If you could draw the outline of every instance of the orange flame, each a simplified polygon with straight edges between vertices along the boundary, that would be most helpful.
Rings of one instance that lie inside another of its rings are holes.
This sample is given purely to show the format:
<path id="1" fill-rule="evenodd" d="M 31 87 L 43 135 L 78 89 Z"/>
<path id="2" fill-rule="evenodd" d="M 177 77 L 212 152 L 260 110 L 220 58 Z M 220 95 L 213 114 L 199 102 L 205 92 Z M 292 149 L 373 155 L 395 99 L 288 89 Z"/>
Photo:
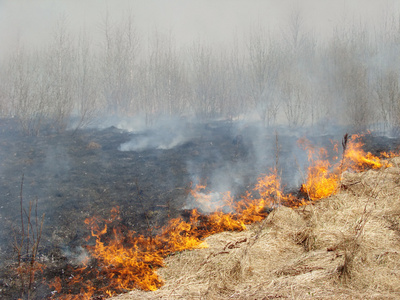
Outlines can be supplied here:
<path id="1" fill-rule="evenodd" d="M 302 185 L 301 190 L 303 193 L 308 195 L 311 200 L 316 200 L 324 198 L 336 193 L 340 186 L 341 176 L 343 172 L 352 170 L 355 171 L 362 171 L 368 168 L 376 169 L 390 165 L 383 163 L 379 157 L 373 155 L 369 152 L 367 153 L 362 149 L 363 143 L 360 141 L 361 135 L 352 135 L 344 149 L 341 159 L 337 156 L 335 156 L 332 164 L 327 152 L 326 149 L 313 147 L 306 139 L 299 140 L 299 144 L 303 146 L 308 152 L 308 156 L 310 164 L 308 171 L 306 182 Z M 337 144 L 335 144 L 333 148 L 337 154 Z"/>
<path id="2" fill-rule="evenodd" d="M 377 169 L 382 167 L 383 165 L 379 157 L 377 157 L 368 152 L 367 154 L 362 148 L 363 144 L 360 140 L 361 135 L 353 135 L 350 140 L 349 145 L 346 150 L 344 154 L 345 159 L 347 162 L 346 170 L 353 169 L 356 171 L 361 171 L 367 168 Z"/>
<path id="3" fill-rule="evenodd" d="M 388 165 L 381 162 L 379 158 L 363 151 L 359 135 L 353 135 L 346 144 L 344 153 L 339 159 L 337 143 L 333 143 L 333 153 L 329 154 L 326 149 L 315 147 L 305 138 L 298 141 L 307 152 L 310 165 L 307 172 L 306 179 L 300 190 L 308 199 L 300 199 L 291 194 L 285 194 L 277 170 L 273 168 L 270 173 L 260 176 L 252 191 L 248 191 L 238 200 L 234 200 L 229 191 L 224 193 L 216 193 L 206 192 L 206 185 L 197 185 L 191 190 L 190 194 L 198 205 L 213 213 L 206 215 L 201 213 L 196 209 L 192 210 L 188 219 L 179 218 L 171 219 L 166 226 L 159 229 L 159 234 L 152 236 L 139 235 L 132 231 L 125 229 L 115 229 L 114 222 L 119 220 L 119 207 L 111 209 L 111 218 L 106 220 L 95 217 L 86 219 L 85 222 L 91 230 L 91 238 L 95 238 L 95 245 L 87 247 L 96 265 L 90 269 L 86 265 L 81 269 L 87 277 L 100 278 L 104 287 L 96 290 L 90 281 L 85 283 L 83 277 L 77 273 L 68 280 L 71 285 L 78 284 L 82 286 L 79 297 L 66 294 L 63 299 L 88 299 L 96 293 L 111 296 L 117 292 L 135 289 L 140 289 L 153 291 L 159 288 L 163 283 L 156 273 L 157 268 L 162 267 L 164 258 L 178 251 L 204 247 L 208 246 L 202 241 L 205 237 L 223 231 L 240 231 L 246 229 L 246 224 L 260 221 L 266 217 L 271 209 L 278 205 L 286 205 L 291 207 L 305 205 L 311 200 L 321 199 L 337 192 L 340 186 L 341 174 L 350 170 L 359 171 L 368 168 L 378 168 Z M 52 285 L 59 293 L 60 282 L 56 280 Z"/>
<path id="4" fill-rule="evenodd" d="M 308 196 L 311 200 L 315 200 L 323 198 L 333 194 L 336 192 L 339 186 L 339 176 L 336 167 L 332 167 L 327 150 L 323 148 L 314 147 L 309 141 L 303 138 L 297 142 L 308 152 L 308 161 L 310 162 L 310 166 L 308 167 L 307 178 L 305 182 L 301 187 L 301 191 Z M 334 153 L 337 153 L 337 145 L 335 142 L 333 147 Z M 335 156 L 336 160 L 337 156 Z"/>

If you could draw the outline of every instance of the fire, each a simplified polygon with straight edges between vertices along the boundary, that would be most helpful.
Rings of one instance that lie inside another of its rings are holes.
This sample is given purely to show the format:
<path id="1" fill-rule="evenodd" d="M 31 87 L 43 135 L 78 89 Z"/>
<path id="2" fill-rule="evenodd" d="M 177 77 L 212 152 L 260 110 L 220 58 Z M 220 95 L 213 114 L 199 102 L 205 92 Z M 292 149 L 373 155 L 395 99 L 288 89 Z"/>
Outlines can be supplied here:
<path id="1" fill-rule="evenodd" d="M 244 224 L 233 215 L 226 214 L 221 211 L 214 212 L 208 216 L 202 215 L 195 208 L 191 213 L 190 219 L 186 221 L 181 218 L 176 218 L 169 221 L 167 225 L 163 227 L 158 235 L 152 236 L 137 235 L 133 230 L 126 233 L 116 229 L 112 230 L 111 238 L 107 237 L 109 233 L 107 224 L 111 223 L 116 219 L 106 220 L 101 220 L 97 218 L 90 218 L 85 221 L 91 228 L 92 235 L 95 239 L 95 245 L 88 248 L 92 256 L 96 261 L 96 269 L 85 268 L 84 271 L 88 277 L 102 278 L 107 284 L 107 289 L 96 291 L 105 294 L 111 295 L 118 291 L 140 289 L 152 291 L 158 289 L 163 283 L 156 273 L 157 268 L 163 266 L 163 259 L 167 256 L 179 251 L 196 248 L 207 247 L 202 239 L 214 233 L 230 230 L 245 230 Z M 68 282 L 73 285 L 81 282 L 81 277 L 75 277 Z"/>
<path id="2" fill-rule="evenodd" d="M 388 165 L 382 162 L 380 158 L 364 151 L 362 148 L 361 135 L 354 135 L 349 138 L 345 134 L 345 141 L 342 142 L 343 152 L 341 157 L 338 156 L 338 148 L 336 143 L 333 148 L 336 153 L 331 160 L 326 149 L 313 147 L 310 142 L 304 139 L 300 140 L 299 144 L 303 146 L 308 153 L 308 157 L 310 164 L 308 170 L 306 182 L 302 185 L 301 190 L 304 193 L 312 200 L 316 200 L 324 198 L 336 193 L 340 187 L 341 175 L 346 171 L 362 171 L 368 168 L 377 169 Z"/>
<path id="3" fill-rule="evenodd" d="M 94 239 L 94 244 L 87 247 L 93 260 L 91 269 L 86 265 L 81 268 L 80 273 L 76 268 L 73 275 L 66 281 L 72 286 L 77 285 L 81 287 L 79 296 L 73 294 L 71 289 L 69 293 L 64 293 L 63 299 L 89 299 L 95 294 L 112 296 L 117 292 L 139 289 L 153 291 L 161 287 L 164 282 L 158 277 L 156 270 L 164 265 L 164 258 L 179 251 L 198 248 L 207 247 L 204 238 L 213 234 L 224 231 L 241 231 L 246 229 L 246 225 L 263 220 L 273 208 L 279 205 L 285 205 L 293 207 L 307 204 L 311 201 L 323 198 L 333 194 L 339 190 L 342 173 L 349 170 L 358 171 L 368 168 L 376 169 L 386 165 L 379 158 L 362 150 L 362 144 L 358 135 L 353 135 L 349 140 L 346 135 L 342 144 L 343 150 L 339 156 L 337 143 L 333 143 L 333 153 L 328 153 L 327 149 L 315 147 L 306 139 L 302 139 L 298 142 L 308 152 L 309 167 L 300 191 L 305 197 L 301 198 L 285 193 L 277 169 L 271 169 L 270 174 L 265 174 L 259 177 L 253 189 L 247 192 L 239 199 L 234 199 L 230 192 L 220 193 L 212 193 L 208 191 L 206 185 L 197 185 L 191 189 L 190 195 L 198 205 L 211 213 L 205 214 L 196 209 L 191 210 L 188 218 L 181 217 L 172 219 L 163 227 L 158 229 L 158 234 L 146 236 L 134 232 L 126 228 L 118 228 L 114 225 L 119 222 L 119 207 L 113 208 L 109 219 L 102 219 L 94 217 L 85 220 L 86 225 L 91 229 L 91 235 L 88 240 Z M 61 281 L 57 279 L 51 284 L 57 293 L 61 293 Z M 94 281 L 101 283 L 102 288 L 94 288 Z M 94 279 L 85 281 L 83 277 Z"/>
<path id="4" fill-rule="evenodd" d="M 301 187 L 301 191 L 308 196 L 311 200 L 315 200 L 323 198 L 333 194 L 338 190 L 339 184 L 339 173 L 337 168 L 332 166 L 331 160 L 326 149 L 314 147 L 309 141 L 304 138 L 298 141 L 299 145 L 303 147 L 307 152 L 310 165 L 307 171 L 307 178 Z M 337 155 L 338 148 L 336 143 L 334 143 L 333 148 L 335 155 L 333 159 L 337 161 Z"/>
<path id="5" fill-rule="evenodd" d="M 344 154 L 345 159 L 347 163 L 346 169 L 352 169 L 356 171 L 361 171 L 366 169 L 364 168 L 369 168 L 376 169 L 381 168 L 383 165 L 379 157 L 377 157 L 368 152 L 367 154 L 362 148 L 363 144 L 359 139 L 362 137 L 359 135 L 353 135 L 350 140 L 349 145 Z"/>

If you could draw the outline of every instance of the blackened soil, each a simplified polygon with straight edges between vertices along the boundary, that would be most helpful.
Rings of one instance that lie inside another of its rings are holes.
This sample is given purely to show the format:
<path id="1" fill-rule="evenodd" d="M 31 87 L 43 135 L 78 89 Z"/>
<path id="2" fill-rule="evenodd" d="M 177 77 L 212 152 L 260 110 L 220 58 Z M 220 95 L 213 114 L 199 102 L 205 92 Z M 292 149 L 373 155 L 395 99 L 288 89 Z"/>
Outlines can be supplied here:
<path id="1" fill-rule="evenodd" d="M 84 240 L 90 233 L 83 220 L 92 216 L 109 218 L 112 207 L 120 206 L 121 224 L 140 233 L 155 231 L 171 218 L 179 216 L 184 209 L 188 208 L 188 195 L 193 181 L 205 180 L 212 189 L 231 189 L 238 196 L 246 190 L 251 189 L 258 177 L 277 163 L 277 151 L 279 155 L 278 163 L 288 186 L 293 189 L 299 182 L 299 161 L 302 157 L 296 145 L 297 137 L 290 134 L 278 134 L 279 149 L 276 145 L 277 136 L 269 131 L 222 122 L 186 125 L 191 137 L 172 149 L 149 148 L 142 151 L 119 151 L 120 145 L 140 136 L 155 135 L 152 131 L 135 134 L 112 127 L 101 130 L 85 130 L 32 137 L 23 136 L 18 129 L 18 124 L 13 120 L 0 120 L 0 299 L 18 298 L 21 287 L 15 272 L 16 254 L 13 247 L 21 238 L 21 195 L 24 209 L 25 233 L 30 202 L 34 203 L 31 212 L 31 229 L 35 229 L 44 213 L 44 220 L 38 256 L 38 260 L 47 267 L 35 282 L 31 299 L 41 299 L 49 296 L 49 290 L 45 282 L 56 276 L 63 276 L 68 264 L 76 264 L 83 252 L 81 247 L 88 243 Z M 399 146 L 399 140 L 369 136 L 365 138 L 367 150 L 373 152 L 393 150 Z M 315 143 L 329 147 L 332 136 L 321 136 L 310 139 Z"/>

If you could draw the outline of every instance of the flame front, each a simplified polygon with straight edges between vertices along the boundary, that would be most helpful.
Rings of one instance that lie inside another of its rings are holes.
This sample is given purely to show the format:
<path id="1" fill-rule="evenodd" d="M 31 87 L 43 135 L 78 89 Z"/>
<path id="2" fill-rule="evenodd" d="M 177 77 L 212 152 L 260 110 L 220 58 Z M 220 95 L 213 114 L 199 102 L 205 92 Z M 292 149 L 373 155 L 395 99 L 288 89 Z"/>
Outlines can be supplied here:
<path id="1" fill-rule="evenodd" d="M 82 275 L 77 273 L 68 281 L 72 285 L 78 284 L 85 287 L 79 296 L 64 293 L 63 299 L 89 299 L 94 293 L 111 296 L 117 292 L 139 289 L 152 291 L 158 289 L 163 283 L 156 273 L 157 268 L 162 267 L 164 258 L 178 251 L 204 247 L 208 246 L 202 241 L 207 236 L 224 231 L 241 231 L 246 229 L 246 225 L 264 219 L 271 209 L 279 205 L 285 205 L 293 207 L 306 204 L 310 201 L 320 199 L 336 193 L 340 187 L 341 176 L 344 171 L 359 171 L 369 167 L 375 169 L 384 166 L 379 158 L 363 151 L 360 136 L 354 135 L 349 140 L 340 158 L 339 157 L 336 143 L 333 144 L 333 155 L 328 155 L 327 149 L 314 147 L 307 139 L 302 139 L 298 142 L 307 152 L 310 165 L 300 191 L 306 197 L 300 198 L 284 193 L 280 178 L 276 169 L 272 169 L 270 173 L 260 176 L 252 191 L 248 191 L 238 200 L 233 198 L 229 191 L 221 194 L 206 192 L 206 185 L 197 185 L 191 190 L 190 194 L 197 203 L 213 213 L 203 214 L 196 209 L 191 210 L 188 219 L 179 218 L 171 219 L 166 226 L 162 227 L 156 235 L 145 236 L 126 229 L 115 229 L 109 230 L 110 225 L 119 219 L 119 208 L 112 208 L 110 220 L 103 220 L 95 217 L 84 220 L 91 230 L 91 238 L 95 238 L 95 244 L 87 248 L 95 262 L 94 266 L 89 269 L 86 265 L 81 271 L 85 276 L 95 278 L 100 281 L 103 288 L 94 289 L 92 281 L 85 284 Z M 60 281 L 55 279 L 53 286 L 59 293 L 60 289 Z M 214 201 L 216 195 L 219 201 Z"/>
<path id="2" fill-rule="evenodd" d="M 302 184 L 301 191 L 306 194 L 312 200 L 316 200 L 324 198 L 336 193 L 340 186 L 341 175 L 346 171 L 362 171 L 367 168 L 378 169 L 385 165 L 379 157 L 375 156 L 370 153 L 366 153 L 362 148 L 364 144 L 360 141 L 361 135 L 353 135 L 343 148 L 343 152 L 341 157 L 337 156 L 338 152 L 337 144 L 334 144 L 333 148 L 336 154 L 331 160 L 325 148 L 314 148 L 310 142 L 305 139 L 301 139 L 299 142 L 308 153 L 308 157 L 310 164 L 308 169 L 307 178 L 304 184 Z"/>
<path id="3" fill-rule="evenodd" d="M 364 144 L 360 141 L 361 135 L 352 135 L 349 145 L 346 150 L 344 154 L 345 160 L 347 162 L 346 166 L 346 170 L 352 169 L 356 171 L 361 171 L 367 168 L 377 169 L 382 167 L 383 165 L 379 157 L 377 157 L 368 152 L 367 154 L 362 148 Z"/>

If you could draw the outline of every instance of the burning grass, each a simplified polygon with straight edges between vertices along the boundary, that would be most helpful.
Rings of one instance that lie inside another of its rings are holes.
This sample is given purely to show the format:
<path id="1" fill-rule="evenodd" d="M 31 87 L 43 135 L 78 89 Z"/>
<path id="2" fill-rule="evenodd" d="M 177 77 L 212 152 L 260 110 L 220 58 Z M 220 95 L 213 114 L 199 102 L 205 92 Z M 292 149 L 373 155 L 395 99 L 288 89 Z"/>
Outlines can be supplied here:
<path id="1" fill-rule="evenodd" d="M 336 156 L 332 163 L 325 150 L 312 147 L 306 140 L 301 141 L 309 153 L 310 165 L 306 181 L 302 186 L 303 198 L 284 193 L 277 171 L 273 169 L 270 173 L 260 177 L 253 190 L 248 192 L 239 200 L 233 199 L 228 191 L 223 194 L 217 207 L 213 204 L 205 186 L 196 185 L 191 192 L 192 197 L 203 205 L 209 205 L 214 212 L 209 214 L 202 214 L 196 209 L 192 210 L 186 218 L 173 219 L 155 235 L 144 236 L 128 230 L 111 226 L 118 218 L 118 209 L 112 210 L 110 220 L 101 220 L 94 217 L 86 220 L 96 243 L 88 248 L 94 262 L 91 268 L 85 267 L 67 280 L 71 286 L 85 286 L 84 275 L 88 283 L 75 297 L 69 288 L 59 289 L 65 299 L 80 299 L 94 295 L 112 295 L 118 292 L 139 289 L 156 292 L 152 295 L 135 291 L 132 298 L 183 298 L 188 299 L 203 298 L 214 299 L 260 297 L 291 297 L 304 296 L 307 291 L 318 297 L 325 297 L 321 291 L 327 281 L 333 289 L 325 294 L 341 296 L 340 291 L 347 295 L 353 289 L 352 284 L 365 279 L 358 268 L 366 262 L 374 263 L 365 241 L 377 247 L 376 255 L 389 256 L 380 247 L 385 244 L 372 241 L 376 233 L 367 236 L 365 231 L 374 225 L 370 230 L 384 229 L 386 225 L 373 218 L 377 199 L 381 192 L 375 189 L 373 194 L 360 182 L 350 184 L 348 179 L 355 175 L 345 171 L 390 166 L 376 157 L 363 151 L 356 135 L 343 145 L 342 157 Z M 370 282 L 377 292 L 383 291 L 379 286 L 385 286 L 389 292 L 400 292 L 385 279 L 381 282 Z M 341 193 L 315 205 L 303 206 L 311 201 L 337 193 Z M 397 241 L 389 239 L 390 249 L 399 246 Z M 94 290 L 93 279 L 103 282 Z M 187 252 L 188 249 L 204 248 L 209 245 L 208 249 Z M 398 257 L 398 252 L 390 250 L 390 257 Z M 379 171 L 385 175 L 393 167 Z M 388 209 L 400 206 L 395 201 Z M 166 259 L 168 268 L 160 268 Z M 314 284 L 319 284 L 321 290 L 315 290 Z M 356 187 L 365 187 L 365 191 L 358 191 Z M 268 217 L 271 207 L 276 209 Z M 342 186 L 349 190 L 340 192 Z M 371 177 L 380 172 L 369 173 Z M 382 232 L 385 239 L 388 232 Z M 392 281 L 395 276 L 388 274 Z M 237 233 L 225 233 L 233 230 Z M 293 209 L 284 206 L 297 207 Z M 156 273 L 157 268 L 161 277 Z"/>
<path id="2" fill-rule="evenodd" d="M 182 252 L 165 260 L 166 267 L 159 270 L 159 275 L 166 280 L 164 286 L 152 293 L 136 291 L 114 298 L 119 300 L 132 299 L 398 299 L 400 295 L 400 204 L 399 200 L 400 192 L 399 178 L 400 170 L 400 158 L 394 158 L 390 160 L 392 167 L 358 173 L 343 173 L 342 183 L 344 188 L 335 195 L 309 205 L 296 208 L 278 207 L 264 221 L 248 226 L 248 230 L 240 232 L 223 232 L 206 238 L 208 248 Z"/>
<path id="3" fill-rule="evenodd" d="M 314 147 L 310 142 L 305 139 L 299 140 L 299 144 L 308 152 L 308 159 L 310 163 L 307 174 L 307 178 L 301 189 L 303 193 L 306 193 L 311 200 L 316 200 L 324 198 L 336 193 L 340 186 L 341 177 L 343 172 L 350 171 L 360 172 L 367 168 L 378 169 L 385 165 L 379 158 L 370 153 L 366 153 L 362 148 L 363 144 L 360 139 L 361 135 L 353 135 L 349 139 L 347 133 L 342 140 L 342 154 L 340 158 L 337 143 L 333 142 L 333 154 L 329 155 L 327 149 Z"/>

